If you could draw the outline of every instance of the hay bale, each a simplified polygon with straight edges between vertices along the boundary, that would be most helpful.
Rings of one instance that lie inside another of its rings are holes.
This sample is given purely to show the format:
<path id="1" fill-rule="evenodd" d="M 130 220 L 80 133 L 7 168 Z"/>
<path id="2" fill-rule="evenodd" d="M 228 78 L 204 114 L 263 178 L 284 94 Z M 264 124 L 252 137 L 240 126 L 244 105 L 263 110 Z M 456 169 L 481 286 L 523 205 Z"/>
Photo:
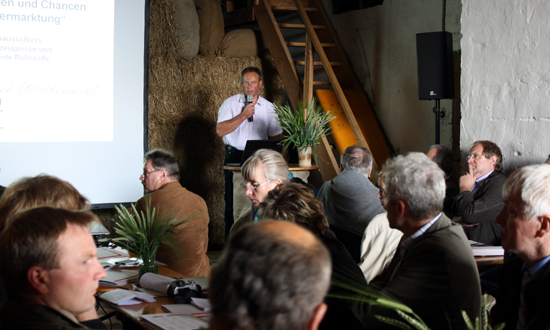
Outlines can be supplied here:
<path id="1" fill-rule="evenodd" d="M 199 19 L 195 5 L 194 0 L 174 0 L 174 15 L 177 26 L 177 35 L 182 44 L 180 55 L 186 59 L 190 59 L 198 54 L 200 43 L 200 30 Z"/>
<path id="2" fill-rule="evenodd" d="M 240 73 L 245 67 L 256 66 L 262 68 L 264 85 L 262 95 L 271 101 L 281 102 L 283 98 L 283 85 L 272 62 L 263 61 L 256 57 L 233 58 L 229 57 L 197 56 L 189 61 L 183 59 L 179 54 L 180 43 L 177 37 L 173 14 L 172 0 L 151 1 L 151 17 L 149 63 L 149 127 L 148 131 L 149 149 L 162 148 L 173 151 L 178 161 L 181 175 L 180 181 L 184 187 L 204 198 L 208 206 L 210 219 L 209 234 L 210 244 L 224 243 L 224 185 L 223 170 L 224 148 L 222 138 L 218 137 L 215 131 L 218 109 L 227 97 L 242 92 L 240 85 Z"/>

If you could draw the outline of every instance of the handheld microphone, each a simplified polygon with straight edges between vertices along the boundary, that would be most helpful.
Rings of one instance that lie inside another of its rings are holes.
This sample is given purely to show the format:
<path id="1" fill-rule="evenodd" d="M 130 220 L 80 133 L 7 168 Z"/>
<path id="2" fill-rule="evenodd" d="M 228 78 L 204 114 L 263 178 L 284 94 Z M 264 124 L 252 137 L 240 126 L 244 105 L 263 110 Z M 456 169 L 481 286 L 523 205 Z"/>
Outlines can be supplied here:
<path id="1" fill-rule="evenodd" d="M 246 105 L 247 105 L 253 102 L 253 95 L 245 95 L 247 96 Z M 248 122 L 253 122 L 253 116 L 252 116 L 248 118 Z"/>

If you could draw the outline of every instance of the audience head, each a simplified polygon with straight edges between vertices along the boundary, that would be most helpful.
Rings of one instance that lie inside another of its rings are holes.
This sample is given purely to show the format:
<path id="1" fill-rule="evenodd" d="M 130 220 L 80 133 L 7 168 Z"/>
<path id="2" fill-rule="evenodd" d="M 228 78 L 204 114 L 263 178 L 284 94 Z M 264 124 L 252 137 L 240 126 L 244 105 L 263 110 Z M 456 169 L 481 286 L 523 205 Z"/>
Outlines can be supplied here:
<path id="1" fill-rule="evenodd" d="M 347 171 L 359 173 L 369 177 L 372 169 L 373 160 L 371 155 L 369 151 L 365 148 L 357 145 L 354 145 L 347 148 L 341 156 L 340 159 L 341 164 L 344 171 Z"/>
<path id="2" fill-rule="evenodd" d="M 8 298 L 48 306 L 52 308 L 65 310 L 75 315 L 90 311 L 95 305 L 95 295 L 99 279 L 105 277 L 106 273 L 97 258 L 97 249 L 87 226 L 98 219 L 89 211 L 72 211 L 47 207 L 38 207 L 18 213 L 11 220 L 0 235 L 0 272 Z"/>
<path id="3" fill-rule="evenodd" d="M 290 221 L 308 229 L 319 237 L 325 234 L 329 226 L 328 221 L 324 214 L 322 203 L 313 196 L 310 189 L 301 184 L 295 183 L 284 183 L 269 192 L 260 205 L 259 218 L 263 220 L 277 220 Z"/>
<path id="4" fill-rule="evenodd" d="M 146 191 L 150 192 L 155 191 L 167 183 L 179 180 L 180 177 L 178 164 L 174 156 L 168 151 L 160 149 L 155 149 L 146 153 L 144 157 L 144 170 L 140 178 Z"/>
<path id="5" fill-rule="evenodd" d="M 272 150 L 264 149 L 259 149 L 242 165 L 242 175 L 245 181 L 245 192 L 256 208 L 262 202 L 267 193 L 275 188 L 279 184 L 290 181 L 290 173 L 286 162 L 280 153 Z"/>
<path id="6" fill-rule="evenodd" d="M 445 180 L 443 171 L 431 160 L 425 155 L 421 153 L 415 152 L 404 156 L 399 156 L 389 161 L 383 168 L 384 174 L 383 180 L 385 187 L 383 194 L 385 197 L 385 207 L 388 212 L 388 218 L 392 228 L 401 229 L 400 224 L 396 222 L 395 215 L 397 215 L 415 220 L 423 220 L 430 219 L 436 216 L 441 212 L 445 195 Z"/>
<path id="7" fill-rule="evenodd" d="M 260 69 L 253 67 L 248 67 L 243 70 L 241 76 L 241 83 L 243 90 L 244 95 L 251 95 L 255 96 L 259 94 L 260 87 L 262 86 L 262 75 Z"/>
<path id="8" fill-rule="evenodd" d="M 516 170 L 506 181 L 503 187 L 503 193 L 504 207 L 495 220 L 501 227 L 501 233 L 502 245 L 505 250 L 517 254 L 530 266 L 538 261 L 543 257 L 550 255 L 550 166 L 545 164 L 522 167 Z"/>
<path id="9" fill-rule="evenodd" d="M 494 170 L 502 171 L 502 154 L 500 148 L 494 143 L 490 141 L 484 140 L 480 140 L 473 143 L 470 149 L 468 157 L 468 163 L 472 169 L 474 174 L 477 174 L 478 176 L 482 176 Z"/>
<path id="10" fill-rule="evenodd" d="M 439 166 L 444 172 L 446 177 L 450 177 L 455 166 L 456 161 L 452 149 L 444 145 L 432 145 L 428 151 L 427 156 Z"/>
<path id="11" fill-rule="evenodd" d="M 327 306 L 322 302 L 329 288 L 331 269 L 330 255 L 321 242 L 310 232 L 294 224 L 283 221 L 263 221 L 245 226 L 231 239 L 218 264 L 214 269 L 209 290 L 213 316 L 210 329 L 284 330 L 316 329 L 323 317 Z"/>
<path id="12" fill-rule="evenodd" d="M 548 155 L 548 157 L 546 161 L 546 164 L 550 164 L 550 155 Z"/>
<path id="13" fill-rule="evenodd" d="M 79 193 L 77 189 L 69 183 L 53 176 L 43 174 L 33 177 L 26 177 L 14 182 L 5 190 L 4 194 L 0 200 L 0 231 L 14 214 L 38 206 L 48 206 L 73 210 L 83 210 L 87 208 L 87 199 Z"/>

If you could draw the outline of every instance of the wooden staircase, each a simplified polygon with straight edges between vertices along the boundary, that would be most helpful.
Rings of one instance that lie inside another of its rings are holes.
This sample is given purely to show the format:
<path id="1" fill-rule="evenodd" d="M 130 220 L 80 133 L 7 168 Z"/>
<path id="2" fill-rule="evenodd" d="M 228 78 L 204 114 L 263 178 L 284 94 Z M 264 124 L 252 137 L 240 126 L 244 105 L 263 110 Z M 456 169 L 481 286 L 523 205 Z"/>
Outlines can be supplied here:
<path id="1" fill-rule="evenodd" d="M 355 142 L 371 151 L 374 159 L 373 169 L 377 170 L 393 153 L 363 91 L 360 83 L 340 43 L 320 0 L 256 0 L 254 11 L 258 23 L 262 31 L 264 39 L 272 55 L 276 67 L 282 79 L 292 106 L 296 108 L 299 101 L 309 105 L 315 90 L 325 110 L 331 105 L 330 109 L 341 109 L 345 116 L 340 116 L 338 128 L 352 131 L 355 138 L 340 141 L 353 141 L 348 145 L 338 146 L 340 153 L 348 146 Z M 338 164 L 333 151 L 334 147 L 330 145 L 326 137 L 322 137 L 323 148 L 318 148 L 318 164 L 324 180 L 330 180 L 339 173 Z M 305 31 L 305 41 L 285 41 L 281 29 L 300 29 Z M 302 24 L 290 23 L 278 23 L 276 17 L 285 12 L 298 12 Z M 294 60 L 288 47 L 299 47 L 303 49 L 304 60 Z M 313 80 L 321 75 L 316 68 L 323 68 L 325 80 Z M 353 109 L 346 95 L 352 95 L 355 100 Z M 356 118 L 356 113 L 367 119 L 359 123 Z M 333 125 L 332 129 L 333 135 L 337 134 Z"/>

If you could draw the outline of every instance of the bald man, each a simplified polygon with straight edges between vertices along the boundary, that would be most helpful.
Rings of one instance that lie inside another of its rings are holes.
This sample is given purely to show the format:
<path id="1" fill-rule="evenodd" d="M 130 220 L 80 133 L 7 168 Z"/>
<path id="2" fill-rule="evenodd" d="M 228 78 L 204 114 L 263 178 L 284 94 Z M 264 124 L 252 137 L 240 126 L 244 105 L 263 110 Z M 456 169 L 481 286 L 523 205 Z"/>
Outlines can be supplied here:
<path id="1" fill-rule="evenodd" d="M 262 329 L 277 330 L 316 330 L 324 316 L 327 308 L 323 301 L 329 287 L 331 271 L 331 263 L 328 251 L 318 239 L 309 231 L 293 223 L 278 221 L 264 221 L 257 223 L 252 223 L 242 228 L 231 240 L 213 274 L 209 290 L 212 307 L 212 321 L 209 329 L 225 330 L 232 329 L 259 329 L 260 323 Z"/>

